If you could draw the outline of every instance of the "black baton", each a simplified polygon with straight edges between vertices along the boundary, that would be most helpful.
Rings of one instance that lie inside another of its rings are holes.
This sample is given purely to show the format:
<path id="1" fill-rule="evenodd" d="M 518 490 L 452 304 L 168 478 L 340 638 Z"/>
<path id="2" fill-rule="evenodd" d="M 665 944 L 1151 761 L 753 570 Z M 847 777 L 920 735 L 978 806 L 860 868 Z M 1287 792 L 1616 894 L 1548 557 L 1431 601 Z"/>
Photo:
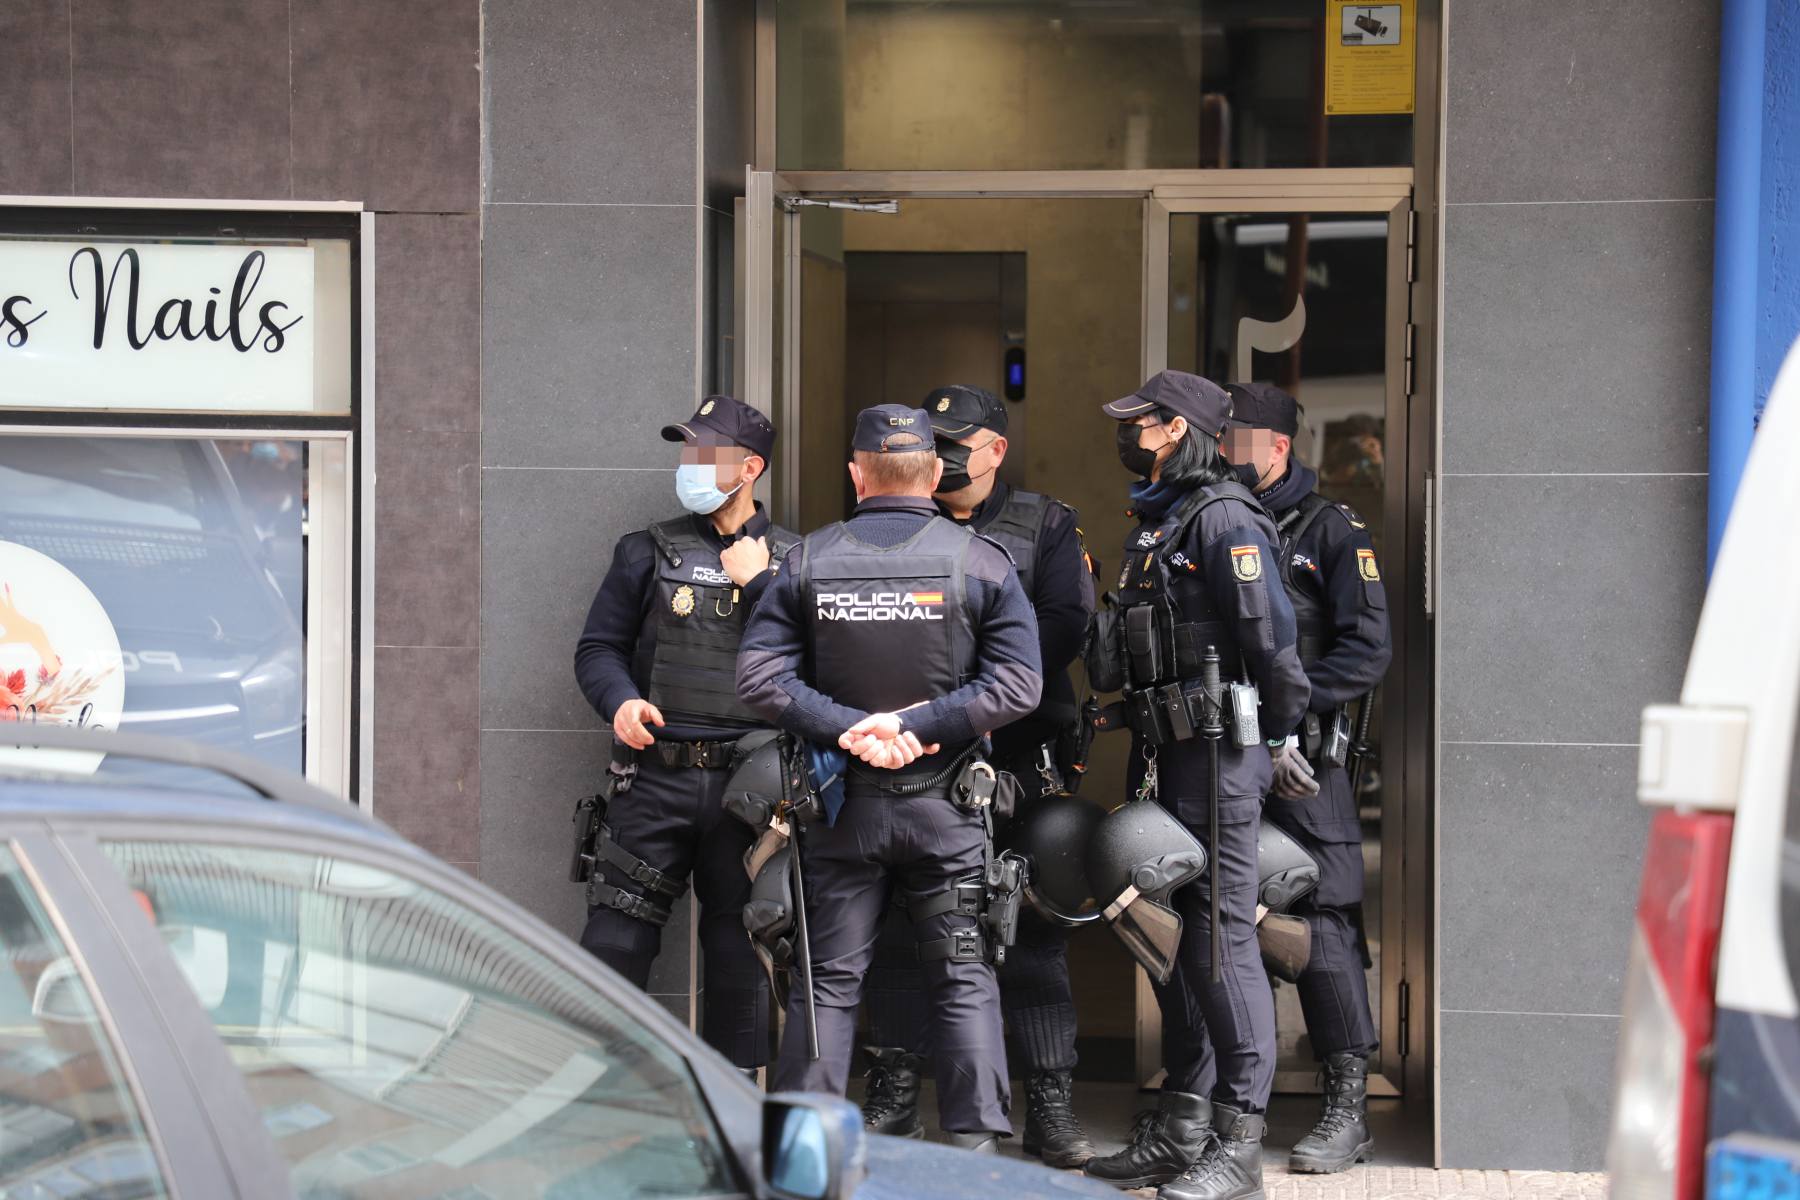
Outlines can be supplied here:
<path id="1" fill-rule="evenodd" d="M 1378 688 L 1373 688 L 1361 698 L 1352 742 L 1349 752 L 1354 761 L 1350 773 L 1351 796 L 1353 804 L 1359 804 L 1358 796 L 1364 767 L 1372 748 L 1368 741 L 1373 708 Z"/>
<path id="2" fill-rule="evenodd" d="M 1220 748 L 1223 736 L 1220 659 L 1215 646 L 1208 645 L 1202 660 L 1202 689 L 1206 698 L 1204 720 L 1201 731 L 1209 750 L 1209 843 L 1208 848 L 1210 925 L 1209 930 L 1210 978 L 1215 985 L 1222 979 L 1219 927 L 1220 906 L 1219 897 L 1219 770 Z"/>

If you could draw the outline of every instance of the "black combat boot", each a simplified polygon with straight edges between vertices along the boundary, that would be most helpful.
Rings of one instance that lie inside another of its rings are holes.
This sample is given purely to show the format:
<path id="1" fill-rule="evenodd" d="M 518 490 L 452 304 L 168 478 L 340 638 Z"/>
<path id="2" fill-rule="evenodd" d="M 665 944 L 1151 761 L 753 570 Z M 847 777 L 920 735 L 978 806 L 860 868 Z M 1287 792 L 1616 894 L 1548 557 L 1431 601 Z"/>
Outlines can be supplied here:
<path id="1" fill-rule="evenodd" d="M 924 1134 L 918 1111 L 921 1081 L 922 1057 L 899 1048 L 871 1048 L 866 1049 L 871 1061 L 862 1109 L 865 1128 L 871 1132 L 906 1138 L 922 1138 Z"/>
<path id="2" fill-rule="evenodd" d="M 951 1132 L 947 1134 L 947 1144 L 977 1154 L 998 1155 L 999 1135 L 985 1131 L 971 1131 L 969 1132 Z"/>
<path id="3" fill-rule="evenodd" d="M 1154 1186 L 1171 1181 L 1197 1161 L 1209 1142 L 1212 1114 L 1211 1104 L 1202 1096 L 1164 1090 L 1155 1109 L 1138 1113 L 1130 1143 L 1116 1154 L 1091 1158 L 1083 1168 L 1086 1175 L 1125 1189 Z"/>
<path id="4" fill-rule="evenodd" d="M 1158 1200 L 1264 1200 L 1260 1146 L 1266 1129 L 1263 1115 L 1245 1113 L 1222 1102 L 1213 1105 L 1213 1138 L 1196 1163 L 1158 1191 Z"/>
<path id="5" fill-rule="evenodd" d="M 1311 1132 L 1294 1147 L 1290 1154 L 1289 1169 L 1296 1173 L 1335 1173 L 1371 1157 L 1373 1142 L 1366 1120 L 1367 1059 L 1351 1052 L 1328 1055 L 1323 1066 L 1324 1095 L 1321 1115 Z"/>
<path id="6" fill-rule="evenodd" d="M 1065 1169 L 1079 1168 L 1095 1155 L 1094 1148 L 1071 1109 L 1071 1072 L 1065 1071 L 1034 1071 L 1027 1080 L 1027 1109 L 1022 1148 L 1025 1154 L 1039 1156 L 1046 1166 Z"/>

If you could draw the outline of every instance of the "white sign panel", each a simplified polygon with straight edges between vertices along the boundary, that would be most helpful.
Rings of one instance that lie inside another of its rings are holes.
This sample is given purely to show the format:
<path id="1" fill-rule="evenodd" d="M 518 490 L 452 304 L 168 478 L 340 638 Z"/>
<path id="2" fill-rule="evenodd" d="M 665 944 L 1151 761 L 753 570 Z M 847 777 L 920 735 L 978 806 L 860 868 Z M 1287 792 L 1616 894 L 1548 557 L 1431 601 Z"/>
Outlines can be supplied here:
<path id="1" fill-rule="evenodd" d="M 314 344 L 315 326 L 314 250 L 310 247 L 22 240 L 0 240 L 0 407 L 271 412 L 311 411 L 314 407 Z"/>

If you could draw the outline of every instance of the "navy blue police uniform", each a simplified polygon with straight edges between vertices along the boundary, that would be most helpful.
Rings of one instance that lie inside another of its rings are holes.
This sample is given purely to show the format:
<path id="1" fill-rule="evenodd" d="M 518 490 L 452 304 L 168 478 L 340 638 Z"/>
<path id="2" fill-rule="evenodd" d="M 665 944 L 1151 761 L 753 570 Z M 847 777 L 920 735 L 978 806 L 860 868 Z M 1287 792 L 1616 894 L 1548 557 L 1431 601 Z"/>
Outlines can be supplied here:
<path id="1" fill-rule="evenodd" d="M 992 733 L 992 764 L 1019 780 L 1022 805 L 1045 793 L 1071 786 L 1055 748 L 1081 717 L 1068 669 L 1078 655 L 1095 603 L 1095 589 L 1072 506 L 997 480 L 991 493 L 964 519 L 939 502 L 940 514 L 982 534 L 1006 549 L 1036 617 L 1043 682 L 1041 699 L 1036 711 Z M 1066 950 L 1068 931 L 1028 909 L 1020 917 L 1016 940 L 998 969 L 1002 1006 L 1019 1064 L 1027 1071 L 1028 1096 L 1045 1087 L 1065 1092 L 1068 1080 L 1044 1080 L 1045 1073 L 1067 1073 L 1076 1066 L 1076 1016 Z M 869 1038 L 874 1047 L 924 1054 L 926 1013 L 913 932 L 903 910 L 895 909 L 882 933 L 867 987 Z M 1004 403 L 985 389 L 956 384 L 930 392 L 924 403 L 941 451 L 947 439 L 966 438 L 982 429 L 1004 436 L 1008 418 Z M 948 457 L 943 490 L 953 490 Z M 1027 1150 L 1037 1151 L 1028 1128 Z M 901 1120 L 911 1119 L 911 1103 Z"/>
<path id="2" fill-rule="evenodd" d="M 1210 1097 L 1243 1115 L 1265 1112 L 1275 1073 L 1274 1003 L 1256 939 L 1257 824 L 1273 771 L 1267 744 L 1238 747 L 1229 733 L 1219 744 L 1218 845 L 1209 838 L 1210 783 L 1207 741 L 1174 727 L 1181 720 L 1158 701 L 1131 718 L 1133 749 L 1128 783 L 1135 794 L 1153 758 L 1157 774 L 1157 797 L 1216 857 L 1219 869 L 1221 979 L 1210 979 L 1210 911 L 1204 877 L 1174 895 L 1184 924 L 1175 973 L 1157 992 L 1164 1019 L 1169 1091 Z M 1223 679 L 1252 683 L 1258 689 L 1260 730 L 1282 733 L 1300 723 L 1310 690 L 1299 660 L 1295 615 L 1274 571 L 1279 538 L 1273 521 L 1249 490 L 1234 481 L 1183 488 L 1141 480 L 1132 490 L 1136 527 L 1126 538 L 1116 596 L 1129 630 L 1131 609 L 1148 609 L 1162 632 L 1153 654 L 1134 653 L 1131 641 L 1122 642 L 1129 712 L 1132 694 L 1191 697 L 1200 682 L 1207 647 L 1217 651 Z M 1219 437 L 1231 403 L 1222 388 L 1191 375 L 1166 371 L 1103 411 L 1122 421 L 1157 410 L 1187 417 L 1192 436 Z M 1211 1046 L 1216 1073 L 1203 1050 L 1179 1044 L 1184 1031 Z"/>
<path id="3" fill-rule="evenodd" d="M 1296 613 L 1300 656 L 1311 686 L 1310 715 L 1301 729 L 1301 749 L 1313 767 L 1320 794 L 1301 801 L 1270 795 L 1266 812 L 1320 863 L 1320 884 L 1293 909 L 1311 925 L 1311 956 L 1296 985 L 1315 1057 L 1349 1052 L 1367 1058 L 1376 1048 L 1357 924 L 1364 883 L 1361 822 L 1345 764 L 1322 758 L 1322 733 L 1379 685 L 1391 660 L 1387 600 L 1368 526 L 1357 513 L 1316 493 L 1317 474 L 1304 464 L 1292 462 L 1283 477 L 1261 490 L 1259 497 L 1275 518 L 1282 538 L 1280 574 Z M 1293 398 L 1267 385 L 1232 385 L 1235 409 L 1233 423 L 1294 433 Z"/>
<path id="4" fill-rule="evenodd" d="M 739 588 L 721 566 L 721 554 L 739 538 L 766 538 L 775 564 L 798 543 L 798 536 L 772 524 L 759 507 L 740 529 L 721 535 L 707 516 L 687 514 L 623 536 L 595 596 L 575 653 L 575 674 L 585 697 L 609 722 L 623 703 L 641 697 L 657 707 L 667 724 L 648 727 L 656 742 L 640 752 L 614 739 L 614 769 L 636 768 L 630 786 L 609 803 L 596 871 L 588 886 L 589 916 L 580 940 L 587 949 L 641 988 L 646 987 L 670 911 L 692 879 L 699 912 L 705 991 L 701 1031 L 706 1041 L 742 1068 L 764 1065 L 771 1041 L 768 981 L 743 930 L 742 910 L 750 895 L 742 859 L 755 834 L 726 813 L 722 803 L 733 743 L 747 732 L 768 726 L 735 694 L 736 653 L 747 620 L 773 577 L 773 566 Z M 690 421 L 663 428 L 665 439 L 740 446 L 768 459 L 775 433 L 763 415 L 729 397 L 709 397 Z"/>
<path id="5" fill-rule="evenodd" d="M 1035 620 L 1005 550 L 939 516 L 928 496 L 877 495 L 860 502 L 849 519 L 809 534 L 782 565 L 747 627 L 738 665 L 739 694 L 763 718 L 824 748 L 870 713 L 902 711 L 903 728 L 940 750 L 894 772 L 850 762 L 841 809 L 800 831 L 820 1058 L 808 1061 L 803 990 L 795 986 L 771 1084 L 777 1090 L 845 1092 L 862 990 L 880 927 L 896 890 L 914 912 L 930 1009 L 942 1129 L 972 1137 L 1010 1134 L 1008 1089 L 997 984 L 978 918 L 943 900 L 983 868 L 989 849 L 986 815 L 951 803 L 950 781 L 986 732 L 1012 723 L 1036 708 L 1041 692 Z M 885 404 L 859 413 L 852 448 L 866 454 L 932 452 L 932 434 L 923 411 Z"/>

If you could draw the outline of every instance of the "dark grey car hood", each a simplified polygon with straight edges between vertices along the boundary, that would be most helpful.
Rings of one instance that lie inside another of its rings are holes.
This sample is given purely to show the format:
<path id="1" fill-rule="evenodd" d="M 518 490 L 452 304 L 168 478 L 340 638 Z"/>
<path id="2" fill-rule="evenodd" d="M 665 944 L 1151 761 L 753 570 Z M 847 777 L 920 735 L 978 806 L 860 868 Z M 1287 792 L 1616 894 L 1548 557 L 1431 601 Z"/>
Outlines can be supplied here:
<path id="1" fill-rule="evenodd" d="M 856 1200 L 1012 1200 L 1023 1197 L 1087 1197 L 1119 1199 L 1120 1191 L 1076 1173 L 1052 1170 L 1039 1165 L 1002 1156 L 980 1155 L 920 1141 L 872 1135 L 867 1138 L 869 1177 L 855 1194 Z"/>

